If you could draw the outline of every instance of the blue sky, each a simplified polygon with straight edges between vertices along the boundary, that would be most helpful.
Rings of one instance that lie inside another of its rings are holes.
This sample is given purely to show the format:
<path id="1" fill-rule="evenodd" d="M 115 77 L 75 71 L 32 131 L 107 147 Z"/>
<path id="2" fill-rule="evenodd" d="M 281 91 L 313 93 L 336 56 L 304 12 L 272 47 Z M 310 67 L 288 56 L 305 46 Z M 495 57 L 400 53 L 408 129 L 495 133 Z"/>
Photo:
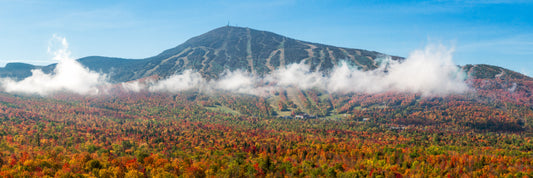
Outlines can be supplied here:
<path id="1" fill-rule="evenodd" d="M 228 24 L 269 31 L 301 40 L 338 46 L 371 50 L 399 56 L 408 56 L 411 51 L 423 48 L 428 44 L 439 43 L 455 48 L 454 61 L 458 64 L 490 64 L 504 67 L 533 76 L 533 9 L 533 1 L 509 0 L 498 0 L 462 1 L 454 0 L 416 1 L 333 1 L 304 0 L 233 1 L 111 1 L 0 0 L 0 67 L 9 62 L 23 62 L 41 65 L 53 63 L 52 56 L 46 52 L 48 44 L 54 34 L 67 38 L 73 56 L 77 58 L 93 55 L 138 59 L 153 56 L 167 49 L 178 45 L 190 38 Z"/>

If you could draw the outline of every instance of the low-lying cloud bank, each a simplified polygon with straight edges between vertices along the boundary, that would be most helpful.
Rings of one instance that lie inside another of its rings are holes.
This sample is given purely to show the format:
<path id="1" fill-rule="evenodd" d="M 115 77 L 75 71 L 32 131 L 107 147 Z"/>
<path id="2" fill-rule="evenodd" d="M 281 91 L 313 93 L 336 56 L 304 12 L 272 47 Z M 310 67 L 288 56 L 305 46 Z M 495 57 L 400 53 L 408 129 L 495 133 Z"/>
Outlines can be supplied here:
<path id="1" fill-rule="evenodd" d="M 329 92 L 348 93 L 352 92 L 373 93 L 387 92 L 391 91 L 421 93 L 425 95 L 443 95 L 467 92 L 469 88 L 464 81 L 465 75 L 458 66 L 453 63 L 452 58 L 453 49 L 449 49 L 443 46 L 430 45 L 423 50 L 417 50 L 411 53 L 409 57 L 402 62 L 394 61 L 389 58 L 382 59 L 380 68 L 372 71 L 360 71 L 354 66 L 350 66 L 346 62 L 342 62 L 333 69 L 330 75 L 326 76 L 320 72 L 312 72 L 309 65 L 302 63 L 289 65 L 285 68 L 281 68 L 262 78 L 255 77 L 249 73 L 238 70 L 232 72 L 226 71 L 219 80 L 208 81 L 201 77 L 199 73 L 188 70 L 179 75 L 175 75 L 157 82 L 148 83 L 144 87 L 153 92 L 177 92 L 189 89 L 199 89 L 204 91 L 219 90 L 258 95 L 267 95 L 280 88 L 295 87 L 302 89 L 309 89 L 314 88 L 324 90 Z M 139 91 L 139 86 L 137 82 L 136 90 L 131 91 Z"/>
<path id="2" fill-rule="evenodd" d="M 417 50 L 411 53 L 407 59 L 401 63 L 397 61 L 386 60 L 387 65 L 383 65 L 377 70 L 365 72 L 351 69 L 346 65 L 342 65 L 338 66 L 327 80 L 327 90 L 335 92 L 360 92 L 373 93 L 390 91 L 409 92 L 421 93 L 427 95 L 444 95 L 454 93 L 462 93 L 467 91 L 468 87 L 465 83 L 466 75 L 462 72 L 458 66 L 453 63 L 452 58 L 453 49 L 448 49 L 443 46 L 429 46 L 422 50 Z M 388 66 L 385 73 L 385 66 Z"/>
<path id="3" fill-rule="evenodd" d="M 389 58 L 380 59 L 381 67 L 371 71 L 363 71 L 357 70 L 356 66 L 350 66 L 346 62 L 342 62 L 333 69 L 327 76 L 320 72 L 310 71 L 310 66 L 304 63 L 294 64 L 278 69 L 263 77 L 254 76 L 248 72 L 239 70 L 233 71 L 225 71 L 218 80 L 207 80 L 199 73 L 191 70 L 187 70 L 180 74 L 171 76 L 161 80 L 135 81 L 120 84 L 121 88 L 128 91 L 137 92 L 141 91 L 174 93 L 192 89 L 207 92 L 219 90 L 263 96 L 267 96 L 282 88 L 293 87 L 304 89 L 314 88 L 334 93 L 342 93 L 359 92 L 363 93 L 398 92 L 404 92 L 421 93 L 425 95 L 443 95 L 466 92 L 470 89 L 465 83 L 465 74 L 453 63 L 452 58 L 453 49 L 449 49 L 441 45 L 430 45 L 424 49 L 412 52 L 408 58 L 402 62 L 394 61 Z M 72 92 L 80 94 L 98 94 L 107 89 L 111 85 L 106 81 L 106 76 L 89 70 L 75 60 L 71 58 L 66 39 L 54 36 L 54 40 L 60 42 L 62 47 L 53 53 L 58 63 L 56 68 L 52 74 L 46 74 L 39 70 L 33 70 L 31 76 L 21 81 L 15 81 L 8 78 L 0 79 L 1 86 L 6 92 L 36 94 L 44 96 L 63 91 Z"/>
<path id="4" fill-rule="evenodd" d="M 58 61 L 57 65 L 52 74 L 45 74 L 42 70 L 38 69 L 32 70 L 32 75 L 20 81 L 16 81 L 9 78 L 4 78 L 0 79 L 1 86 L 7 93 L 17 93 L 36 94 L 44 96 L 63 91 L 73 92 L 80 94 L 96 94 L 100 93 L 100 89 L 108 84 L 106 81 L 106 76 L 89 70 L 72 58 L 68 49 L 68 44 L 65 38 L 54 35 L 48 47 L 48 52 L 54 55 L 53 59 Z M 52 50 L 52 48 L 57 48 L 56 50 Z"/>

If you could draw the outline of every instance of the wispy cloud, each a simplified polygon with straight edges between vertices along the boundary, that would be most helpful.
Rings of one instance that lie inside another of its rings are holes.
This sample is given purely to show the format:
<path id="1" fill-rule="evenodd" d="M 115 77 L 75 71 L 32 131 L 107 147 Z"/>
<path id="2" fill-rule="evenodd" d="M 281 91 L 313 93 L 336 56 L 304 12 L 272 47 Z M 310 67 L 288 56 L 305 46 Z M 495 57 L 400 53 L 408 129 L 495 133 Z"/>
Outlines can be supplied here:
<path id="1" fill-rule="evenodd" d="M 519 34 L 505 37 L 501 38 L 497 38 L 482 40 L 477 41 L 458 45 L 457 50 L 461 52 L 476 52 L 480 51 L 487 52 L 497 52 L 502 54 L 517 55 L 533 55 L 533 33 L 526 34 Z"/>

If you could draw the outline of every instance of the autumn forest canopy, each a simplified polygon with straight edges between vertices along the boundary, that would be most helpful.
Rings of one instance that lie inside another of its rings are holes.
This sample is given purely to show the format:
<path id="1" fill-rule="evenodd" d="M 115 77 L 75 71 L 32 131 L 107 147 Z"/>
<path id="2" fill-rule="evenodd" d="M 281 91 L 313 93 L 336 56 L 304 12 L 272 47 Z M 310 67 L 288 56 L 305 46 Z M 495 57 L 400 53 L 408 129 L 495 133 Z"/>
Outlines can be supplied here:
<path id="1" fill-rule="evenodd" d="M 415 177 L 419 176 L 434 177 L 442 176 L 453 177 L 533 177 L 533 78 L 500 67 L 485 65 L 456 66 L 451 59 L 452 50 L 439 46 L 432 46 L 413 52 L 407 59 L 370 51 L 335 47 L 296 40 L 262 31 L 230 26 L 216 29 L 151 58 L 138 60 L 98 57 L 89 57 L 78 60 L 71 59 L 66 39 L 54 36 L 61 46 L 55 54 L 58 63 L 48 66 L 34 66 L 22 64 L 11 64 L 0 71 L 0 177 Z"/>
<path id="2" fill-rule="evenodd" d="M 93 176 L 100 177 L 185 176 L 202 177 L 206 176 L 229 177 L 284 176 L 299 177 L 311 176 L 330 177 L 385 176 L 448 175 L 454 177 L 463 175 L 476 176 L 488 175 L 503 176 L 531 175 L 533 162 L 533 120 L 532 97 L 530 92 L 531 80 L 514 80 L 486 79 L 475 79 L 468 82 L 477 88 L 477 92 L 445 96 L 424 96 L 420 94 L 387 92 L 376 94 L 351 93 L 347 94 L 328 94 L 315 89 L 304 90 L 295 88 L 282 89 L 267 97 L 220 91 L 213 93 L 205 93 L 195 90 L 188 90 L 176 93 L 116 90 L 111 95 L 83 95 L 63 93 L 45 97 L 4 93 L 0 94 L 0 175 L 4 177 L 31 176 Z M 515 91 L 509 91 L 515 85 Z"/>

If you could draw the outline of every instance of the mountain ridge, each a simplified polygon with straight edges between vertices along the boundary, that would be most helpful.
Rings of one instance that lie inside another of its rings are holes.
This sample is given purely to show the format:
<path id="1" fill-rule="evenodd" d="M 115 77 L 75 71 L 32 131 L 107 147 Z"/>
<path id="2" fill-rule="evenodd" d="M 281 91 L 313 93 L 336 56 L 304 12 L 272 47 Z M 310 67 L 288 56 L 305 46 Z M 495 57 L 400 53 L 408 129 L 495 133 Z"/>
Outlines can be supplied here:
<path id="1" fill-rule="evenodd" d="M 373 70 L 380 66 L 378 59 L 388 57 L 394 60 L 404 60 L 405 58 L 367 50 L 350 48 L 343 48 L 330 45 L 308 42 L 287 37 L 271 32 L 242 27 L 224 26 L 212 30 L 201 35 L 193 37 L 181 44 L 166 50 L 154 56 L 142 59 L 127 59 L 114 57 L 90 56 L 76 59 L 83 65 L 91 70 L 107 74 L 112 82 L 126 82 L 156 75 L 162 77 L 167 77 L 191 68 L 201 73 L 205 78 L 218 78 L 226 70 L 243 70 L 261 76 L 289 64 L 303 62 L 309 65 L 311 70 L 327 73 L 341 61 L 345 61 L 361 70 Z M 8 77 L 20 80 L 31 75 L 31 69 L 41 69 L 46 73 L 52 72 L 56 64 L 44 66 L 38 66 L 22 63 L 8 63 L 5 68 L 0 68 L 0 77 Z M 510 70 L 501 68 L 497 66 L 476 64 L 462 66 L 463 70 L 477 78 L 496 78 L 495 71 L 506 71 L 505 75 L 522 78 L 530 78 L 530 77 Z"/>

